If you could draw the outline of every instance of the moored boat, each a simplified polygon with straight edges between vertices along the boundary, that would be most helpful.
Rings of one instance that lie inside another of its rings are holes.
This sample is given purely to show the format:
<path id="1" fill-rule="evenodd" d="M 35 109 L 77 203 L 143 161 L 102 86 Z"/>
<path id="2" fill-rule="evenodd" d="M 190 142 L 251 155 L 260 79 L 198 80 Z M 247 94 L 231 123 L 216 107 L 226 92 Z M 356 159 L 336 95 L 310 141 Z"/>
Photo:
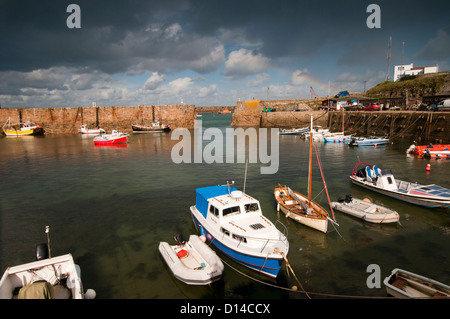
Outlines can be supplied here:
<path id="1" fill-rule="evenodd" d="M 153 122 L 151 126 L 140 125 L 138 124 L 133 124 L 132 127 L 133 133 L 144 133 L 169 132 L 171 129 L 169 124 L 162 124 L 159 122 Z"/>
<path id="2" fill-rule="evenodd" d="M 101 134 L 95 137 L 94 136 L 93 142 L 94 140 L 94 145 L 109 145 L 114 144 L 127 143 L 129 135 L 127 133 L 123 133 L 113 129 L 111 134 Z"/>
<path id="3" fill-rule="evenodd" d="M 313 128 L 313 116 L 311 115 L 309 162 L 308 194 L 307 196 L 306 196 L 292 190 L 288 186 L 283 187 L 280 185 L 274 189 L 274 195 L 277 202 L 277 210 L 281 209 L 285 216 L 307 226 L 325 233 L 327 232 L 328 224 L 328 220 L 337 224 L 334 218 L 334 212 L 333 215 L 333 220 L 329 218 L 329 214 L 325 209 L 312 199 L 312 170 Z M 318 163 L 321 173 L 324 186 L 328 200 L 329 200 L 328 192 L 321 168 L 317 149 L 315 148 Z M 331 204 L 330 207 L 332 209 Z"/>
<path id="4" fill-rule="evenodd" d="M 222 253 L 241 264 L 271 277 L 277 277 L 284 259 L 287 255 L 289 250 L 289 243 L 285 234 L 279 231 L 271 221 L 263 215 L 259 201 L 247 194 L 238 190 L 227 183 L 226 185 L 203 187 L 196 189 L 196 203 L 190 209 L 195 225 L 199 228 L 202 235 Z"/>
<path id="5" fill-rule="evenodd" d="M 20 265 L 7 268 L 0 281 L 0 299 L 91 299 L 95 298 L 95 290 L 89 289 L 85 292 L 83 289 L 80 272 L 80 267 L 74 263 L 72 255 L 68 254 L 55 257 L 51 257 L 48 244 L 42 244 L 37 246 L 36 261 Z M 48 225 L 45 232 L 48 234 Z"/>
<path id="6" fill-rule="evenodd" d="M 429 278 L 398 268 L 395 268 L 388 277 L 385 278 L 383 282 L 386 288 L 388 294 L 394 297 L 404 299 L 450 299 L 450 286 Z"/>
<path id="7" fill-rule="evenodd" d="M 344 133 L 342 132 L 337 132 L 335 133 L 328 133 L 323 135 L 323 141 L 326 143 L 344 143 L 349 140 L 350 140 L 352 136 L 350 135 L 344 135 Z"/>
<path id="8" fill-rule="evenodd" d="M 190 235 L 189 241 L 185 241 L 181 236 L 176 236 L 177 245 L 170 245 L 166 242 L 160 242 L 159 246 L 159 250 L 164 260 L 175 277 L 179 280 L 187 284 L 194 285 L 205 285 L 221 279 L 223 273 L 224 267 L 222 262 L 215 252 L 196 235 Z"/>
<path id="9" fill-rule="evenodd" d="M 79 132 L 82 134 L 94 134 L 98 135 L 99 134 L 106 133 L 104 129 L 96 127 L 97 128 L 87 128 L 89 127 L 85 124 L 84 124 L 80 126 Z"/>
<path id="10" fill-rule="evenodd" d="M 45 131 L 41 126 L 35 125 L 28 121 L 24 123 L 15 124 L 11 124 L 9 117 L 8 119 L 5 123 L 2 128 L 3 131 L 6 136 L 31 136 L 40 135 L 44 134 Z"/>
<path id="11" fill-rule="evenodd" d="M 291 129 L 280 129 L 279 134 L 282 135 L 299 135 L 301 134 L 309 131 L 309 128 L 296 128 L 298 129 L 293 128 Z"/>
<path id="12" fill-rule="evenodd" d="M 450 208 L 450 190 L 446 188 L 433 184 L 428 185 L 424 185 L 396 179 L 390 170 L 382 170 L 375 165 L 372 165 L 366 162 L 358 162 L 354 167 L 350 179 L 352 183 L 382 194 L 417 205 L 434 208 L 438 207 L 443 208 Z"/>
<path id="13" fill-rule="evenodd" d="M 446 144 L 442 144 L 434 145 L 430 143 L 429 145 L 423 146 L 425 145 L 419 146 L 415 145 L 415 141 L 414 144 L 413 144 L 408 148 L 407 153 L 413 153 L 416 157 L 421 158 L 425 157 L 438 158 L 445 158 L 450 157 L 450 145 Z"/>
<path id="14" fill-rule="evenodd" d="M 384 138 L 373 136 L 370 136 L 366 137 L 354 137 L 348 140 L 348 145 L 353 146 L 373 146 L 384 145 L 389 143 L 389 139 L 388 138 Z"/>
<path id="15" fill-rule="evenodd" d="M 361 219 L 368 222 L 375 223 L 393 223 L 399 221 L 399 214 L 395 211 L 384 206 L 378 205 L 366 199 L 360 200 L 362 199 L 353 198 L 349 193 L 344 200 L 340 200 L 336 202 L 331 203 L 334 209 L 350 215 Z"/>
<path id="16" fill-rule="evenodd" d="M 328 225 L 328 213 L 325 209 L 315 202 L 311 201 L 311 205 L 307 204 L 310 202 L 306 196 L 292 190 L 289 187 L 280 185 L 274 189 L 274 194 L 277 205 L 277 210 L 281 210 L 287 218 L 290 218 L 304 225 L 320 231 L 326 233 Z"/>

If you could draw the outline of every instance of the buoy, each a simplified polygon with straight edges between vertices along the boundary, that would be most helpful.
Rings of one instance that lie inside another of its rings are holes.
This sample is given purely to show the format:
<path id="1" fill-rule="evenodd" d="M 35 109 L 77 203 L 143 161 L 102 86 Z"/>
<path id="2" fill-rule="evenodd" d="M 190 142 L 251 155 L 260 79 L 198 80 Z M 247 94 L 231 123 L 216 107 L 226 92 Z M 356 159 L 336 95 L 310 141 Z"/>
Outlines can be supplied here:
<path id="1" fill-rule="evenodd" d="M 429 164 L 427 164 L 426 169 L 426 171 L 430 171 L 431 169 L 431 165 Z"/>
<path id="2" fill-rule="evenodd" d="M 298 289 L 298 287 L 294 285 L 294 287 L 293 285 L 291 289 L 294 291 L 297 291 Z"/>

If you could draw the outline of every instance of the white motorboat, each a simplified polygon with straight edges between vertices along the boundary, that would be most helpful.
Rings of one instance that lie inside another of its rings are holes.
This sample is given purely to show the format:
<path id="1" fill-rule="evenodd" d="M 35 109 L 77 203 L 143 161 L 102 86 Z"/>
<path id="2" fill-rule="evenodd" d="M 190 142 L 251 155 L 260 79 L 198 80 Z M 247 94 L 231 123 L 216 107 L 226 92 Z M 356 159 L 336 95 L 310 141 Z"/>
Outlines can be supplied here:
<path id="1" fill-rule="evenodd" d="M 82 134 L 93 134 L 97 135 L 99 134 L 106 133 L 104 129 L 100 128 L 87 128 L 89 127 L 85 124 L 84 124 L 80 126 L 79 132 Z"/>
<path id="2" fill-rule="evenodd" d="M 450 208 L 450 190 L 434 184 L 424 185 L 396 179 L 390 170 L 382 170 L 375 165 L 372 165 L 366 162 L 358 162 L 354 167 L 350 178 L 352 183 L 379 193 L 414 204 L 427 207 L 436 208 Z"/>
<path id="3" fill-rule="evenodd" d="M 355 137 L 348 140 L 348 144 L 351 146 L 375 146 L 384 145 L 389 143 L 389 138 L 384 138 L 373 136 L 369 136 L 367 137 Z"/>
<path id="4" fill-rule="evenodd" d="M 42 244 L 37 246 L 37 261 L 7 268 L 0 281 L 0 299 L 94 299 L 96 294 L 94 290 L 89 289 L 85 292 L 82 285 L 80 267 L 74 263 L 72 255 L 68 254 L 55 257 L 50 256 L 49 249 L 47 244 Z M 45 232 L 48 234 L 48 225 Z"/>
<path id="5" fill-rule="evenodd" d="M 298 129 L 293 128 L 291 129 L 280 129 L 279 134 L 282 135 L 299 135 L 309 131 L 309 128 L 296 128 Z"/>
<path id="6" fill-rule="evenodd" d="M 190 235 L 189 240 L 187 242 L 179 236 L 175 237 L 179 245 L 170 245 L 166 242 L 160 242 L 159 246 L 159 250 L 169 268 L 177 279 L 187 284 L 194 285 L 205 285 L 221 279 L 223 273 L 224 267 L 222 262 L 215 252 L 196 235 Z"/>
<path id="7" fill-rule="evenodd" d="M 383 282 L 386 288 L 388 294 L 394 297 L 404 299 L 450 299 L 450 286 L 434 280 L 402 269 L 396 268 L 391 273 L 389 276 L 385 278 Z"/>
<path id="8" fill-rule="evenodd" d="M 376 204 L 367 199 L 361 200 L 362 199 L 353 198 L 349 193 L 344 200 L 331 203 L 334 209 L 361 219 L 368 222 L 375 223 L 393 223 L 399 221 L 399 214 L 395 211 L 386 207 Z"/>
<path id="9" fill-rule="evenodd" d="M 190 208 L 194 223 L 199 228 L 202 235 L 224 254 L 241 264 L 271 277 L 277 277 L 283 261 L 289 250 L 289 243 L 285 234 L 279 231 L 273 223 L 263 215 L 259 201 L 227 184 L 225 185 L 196 188 L 196 204 Z"/>

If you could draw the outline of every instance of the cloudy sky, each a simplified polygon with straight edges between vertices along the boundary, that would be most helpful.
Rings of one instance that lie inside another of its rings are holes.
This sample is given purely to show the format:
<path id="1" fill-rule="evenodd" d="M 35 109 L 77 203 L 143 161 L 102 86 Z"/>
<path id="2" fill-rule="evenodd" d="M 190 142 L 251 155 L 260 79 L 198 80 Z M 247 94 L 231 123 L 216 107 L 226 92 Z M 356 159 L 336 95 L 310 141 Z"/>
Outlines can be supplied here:
<path id="1" fill-rule="evenodd" d="M 439 71 L 450 71 L 450 2 L 446 0 L 371 1 L 355 0 L 330 1 L 244 0 L 122 0 L 99 1 L 93 0 L 0 0 L 0 104 L 4 107 L 68 107 L 91 106 L 94 101 L 100 106 L 176 104 L 182 102 L 202 106 L 236 105 L 236 101 L 255 98 L 274 99 L 309 98 L 311 85 L 319 96 L 334 94 L 341 90 L 363 91 L 386 79 L 387 72 L 388 39 L 392 35 L 391 80 L 395 64 L 412 63 L 416 66 L 439 64 Z M 366 21 L 373 12 L 367 12 L 367 8 L 372 2 L 380 6 L 380 28 L 369 28 Z M 68 4 L 77 4 L 80 9 L 80 28 L 68 28 L 67 20 L 73 21 L 72 11 L 67 12 Z"/>

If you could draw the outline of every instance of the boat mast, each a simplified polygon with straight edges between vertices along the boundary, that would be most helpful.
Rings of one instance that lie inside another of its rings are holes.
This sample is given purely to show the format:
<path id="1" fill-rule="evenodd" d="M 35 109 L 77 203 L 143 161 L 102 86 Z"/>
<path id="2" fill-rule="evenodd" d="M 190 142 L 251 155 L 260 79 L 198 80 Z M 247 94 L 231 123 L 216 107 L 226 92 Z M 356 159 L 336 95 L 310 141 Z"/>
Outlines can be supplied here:
<path id="1" fill-rule="evenodd" d="M 310 141 L 309 160 L 309 171 L 308 190 L 308 194 L 309 206 L 311 206 L 311 195 L 312 177 L 312 148 L 313 130 L 313 116 L 311 113 L 311 117 L 310 136 Z"/>

